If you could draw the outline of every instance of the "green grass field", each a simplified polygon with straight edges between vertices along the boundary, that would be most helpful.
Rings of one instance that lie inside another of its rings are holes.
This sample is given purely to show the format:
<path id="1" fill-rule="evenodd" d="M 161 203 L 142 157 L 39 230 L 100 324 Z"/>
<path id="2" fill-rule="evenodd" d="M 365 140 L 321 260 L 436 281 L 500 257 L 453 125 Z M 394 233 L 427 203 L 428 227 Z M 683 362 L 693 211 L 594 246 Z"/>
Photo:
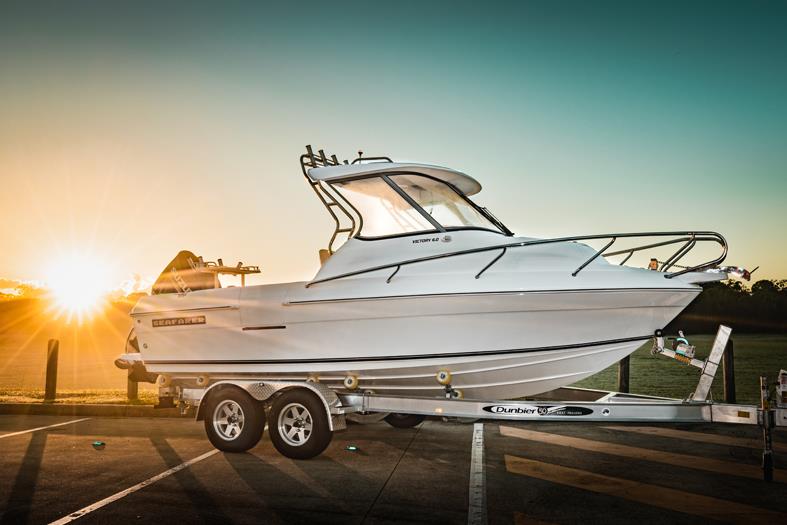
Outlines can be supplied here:
<path id="1" fill-rule="evenodd" d="M 130 404 L 151 405 L 156 403 L 157 394 L 152 385 L 140 385 L 137 401 L 129 403 L 126 390 L 110 389 L 76 390 L 58 390 L 55 404 Z M 44 390 L 33 390 L 5 389 L 0 386 L 0 403 L 42 403 L 44 399 Z"/>
<path id="2" fill-rule="evenodd" d="M 781 368 L 787 369 L 787 335 L 736 335 L 733 331 L 734 351 L 734 361 L 737 397 L 737 402 L 749 404 L 759 403 L 759 375 L 765 375 L 773 382 Z M 637 393 L 680 398 L 684 398 L 691 394 L 696 386 L 699 375 L 699 369 L 685 365 L 664 357 L 650 354 L 651 343 L 649 342 L 632 354 L 630 372 L 630 389 L 632 393 Z M 573 386 L 606 390 L 615 390 L 617 386 L 617 365 L 613 365 L 599 373 L 577 383 Z M 697 358 L 704 359 L 709 353 L 715 335 L 697 335 L 689 338 L 691 344 L 697 345 Z M 719 368 L 712 390 L 712 397 L 717 400 L 723 400 L 722 369 Z"/>

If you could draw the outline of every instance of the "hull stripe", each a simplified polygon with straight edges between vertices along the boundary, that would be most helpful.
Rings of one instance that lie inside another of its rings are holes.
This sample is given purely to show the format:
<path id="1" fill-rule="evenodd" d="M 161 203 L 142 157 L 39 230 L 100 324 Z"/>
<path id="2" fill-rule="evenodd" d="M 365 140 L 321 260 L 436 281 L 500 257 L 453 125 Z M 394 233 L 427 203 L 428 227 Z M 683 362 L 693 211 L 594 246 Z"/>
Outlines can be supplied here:
<path id="1" fill-rule="evenodd" d="M 491 295 L 511 295 L 585 293 L 609 292 L 613 293 L 620 292 L 689 292 L 698 293 L 702 291 L 700 288 L 602 288 L 598 289 L 572 289 L 548 290 L 491 291 L 473 292 L 418 294 L 385 296 L 334 298 L 327 299 L 301 300 L 288 301 L 282 304 L 286 306 L 340 302 L 365 301 L 400 299 L 407 299 L 429 297 L 468 296 Z"/>
<path id="2" fill-rule="evenodd" d="M 154 311 L 138 312 L 132 312 L 128 315 L 132 317 L 151 315 L 160 315 L 180 312 L 203 311 L 228 310 L 238 310 L 239 306 L 227 305 L 222 306 L 212 306 L 198 307 L 174 309 Z"/>
<path id="3" fill-rule="evenodd" d="M 496 355 L 505 355 L 535 352 L 562 350 L 648 340 L 653 336 L 650 335 L 567 345 L 514 349 L 432 354 L 422 354 L 383 356 L 347 357 L 296 359 L 271 359 L 229 360 L 144 360 L 148 364 L 288 364 L 311 363 L 350 362 L 390 361 L 401 360 L 434 359 Z"/>

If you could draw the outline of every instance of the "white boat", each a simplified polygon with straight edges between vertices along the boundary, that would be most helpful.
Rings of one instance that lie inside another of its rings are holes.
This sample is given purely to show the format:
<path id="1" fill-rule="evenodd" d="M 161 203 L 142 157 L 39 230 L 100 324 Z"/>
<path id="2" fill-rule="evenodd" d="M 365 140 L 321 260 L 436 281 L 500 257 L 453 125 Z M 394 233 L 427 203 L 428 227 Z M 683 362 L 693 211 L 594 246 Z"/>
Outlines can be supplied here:
<path id="1" fill-rule="evenodd" d="M 678 315 L 702 291 L 698 283 L 725 279 L 730 268 L 717 268 L 728 252 L 725 239 L 717 233 L 700 231 L 594 235 L 544 239 L 514 236 L 498 219 L 469 199 L 482 185 L 464 173 L 437 166 L 393 162 L 387 158 L 358 158 L 350 164 L 309 149 L 301 158 L 303 174 L 337 224 L 327 250 L 321 250 L 322 267 L 311 281 L 221 288 L 218 273 L 256 273 L 258 268 L 207 263 L 186 251 L 161 275 L 152 295 L 141 298 L 131 312 L 138 347 L 147 372 L 162 376 L 164 384 L 190 384 L 245 377 L 318 381 L 336 389 L 419 396 L 440 395 L 445 391 L 470 398 L 516 398 L 553 390 L 596 373 L 633 352 Z M 718 244 L 722 253 L 714 259 L 687 267 L 677 265 L 698 243 Z M 634 254 L 676 248 L 663 262 L 651 259 L 651 269 L 623 266 Z M 611 245 L 639 239 L 647 243 L 611 252 Z M 333 249 L 342 234 L 349 238 L 337 249 Z M 587 242 L 602 242 L 603 248 L 592 248 Z"/>

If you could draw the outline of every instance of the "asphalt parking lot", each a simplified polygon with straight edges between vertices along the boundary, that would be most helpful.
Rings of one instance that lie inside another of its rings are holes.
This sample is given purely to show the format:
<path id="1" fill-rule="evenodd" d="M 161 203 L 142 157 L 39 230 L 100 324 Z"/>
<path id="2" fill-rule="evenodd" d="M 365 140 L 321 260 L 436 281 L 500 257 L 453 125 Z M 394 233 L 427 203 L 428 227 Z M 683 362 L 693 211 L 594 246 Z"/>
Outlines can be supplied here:
<path id="1" fill-rule="evenodd" d="M 173 418 L 89 418 L 0 415 L 0 523 L 117 523 L 121 522 L 228 523 L 468 523 L 468 508 L 490 523 L 691 523 L 715 521 L 787 523 L 787 470 L 777 470 L 774 484 L 761 481 L 759 431 L 748 427 L 696 425 L 651 426 L 542 423 L 456 423 L 428 420 L 415 429 L 393 429 L 383 422 L 367 425 L 352 425 L 336 435 L 326 453 L 309 461 L 293 461 L 277 454 L 266 435 L 258 447 L 243 455 L 214 452 L 199 422 Z M 787 433 L 775 432 L 777 467 L 785 468 Z M 472 463 L 473 449 L 484 451 L 482 459 Z M 107 443 L 101 451 L 93 447 L 94 440 Z M 474 431 L 484 436 L 479 444 Z"/>

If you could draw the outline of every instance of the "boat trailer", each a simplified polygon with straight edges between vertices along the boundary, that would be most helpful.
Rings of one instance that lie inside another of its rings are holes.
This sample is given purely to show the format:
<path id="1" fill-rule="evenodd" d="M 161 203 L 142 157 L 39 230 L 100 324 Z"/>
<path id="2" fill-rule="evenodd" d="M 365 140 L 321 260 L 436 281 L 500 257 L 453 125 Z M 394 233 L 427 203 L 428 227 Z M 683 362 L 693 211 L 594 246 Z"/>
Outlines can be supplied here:
<path id="1" fill-rule="evenodd" d="M 387 414 L 400 416 L 400 423 L 386 419 L 395 427 L 415 426 L 427 416 L 451 418 L 517 421 L 611 422 L 668 424 L 683 423 L 725 423 L 760 426 L 763 437 L 762 469 L 764 481 L 773 481 L 772 433 L 775 427 L 787 427 L 787 370 L 781 370 L 777 381 L 772 383 L 760 376 L 760 406 L 718 403 L 708 399 L 711 386 L 731 332 L 731 328 L 720 326 L 709 357 L 703 361 L 694 357 L 694 348 L 681 338 L 669 349 L 661 332 L 655 335 L 652 353 L 673 359 L 701 370 L 697 388 L 684 400 L 679 399 L 568 387 L 564 387 L 530 400 L 480 400 L 462 399 L 450 384 L 445 386 L 445 396 L 433 398 L 336 391 L 318 382 L 259 379 L 231 379 L 218 381 L 204 388 L 160 388 L 160 398 L 176 394 L 183 414 L 195 408 L 196 420 L 203 420 L 211 442 L 223 451 L 241 451 L 253 447 L 260 440 L 266 420 L 274 446 L 285 456 L 298 459 L 314 457 L 327 447 L 334 431 L 345 430 L 347 419 L 356 419 L 360 415 L 372 416 L 372 420 L 379 420 Z M 245 444 L 231 444 L 241 433 L 244 423 L 258 427 L 259 436 Z M 240 389 L 265 407 L 257 413 L 237 395 Z"/>

